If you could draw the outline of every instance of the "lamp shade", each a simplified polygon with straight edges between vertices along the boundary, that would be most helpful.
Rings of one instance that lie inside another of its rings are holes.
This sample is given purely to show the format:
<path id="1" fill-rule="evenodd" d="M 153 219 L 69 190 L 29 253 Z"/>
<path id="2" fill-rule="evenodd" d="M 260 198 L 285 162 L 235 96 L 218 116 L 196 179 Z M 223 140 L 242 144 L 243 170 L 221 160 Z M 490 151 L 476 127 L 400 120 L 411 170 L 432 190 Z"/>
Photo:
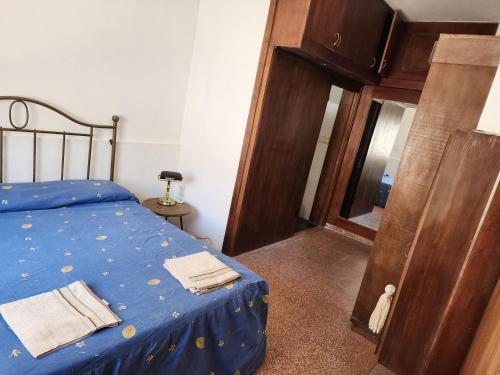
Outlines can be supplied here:
<path id="1" fill-rule="evenodd" d="M 178 181 L 182 181 L 183 178 L 181 173 L 177 172 L 169 171 L 162 171 L 159 176 L 159 180 L 165 180 Z"/>

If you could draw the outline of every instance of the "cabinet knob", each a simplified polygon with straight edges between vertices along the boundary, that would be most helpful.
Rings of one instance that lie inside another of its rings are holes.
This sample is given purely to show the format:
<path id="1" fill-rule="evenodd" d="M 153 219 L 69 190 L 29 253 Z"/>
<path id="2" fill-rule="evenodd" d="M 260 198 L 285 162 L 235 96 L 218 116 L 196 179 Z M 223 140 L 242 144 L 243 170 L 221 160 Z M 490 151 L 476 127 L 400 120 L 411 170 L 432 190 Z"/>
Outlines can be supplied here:
<path id="1" fill-rule="evenodd" d="M 376 67 L 375 66 L 377 61 L 375 57 L 373 57 L 373 60 L 371 66 L 370 64 L 370 68 Z"/>
<path id="2" fill-rule="evenodd" d="M 336 38 L 333 44 L 333 46 L 340 46 L 341 42 L 342 42 L 342 38 L 341 34 L 337 32 L 335 35 L 335 39 Z"/>

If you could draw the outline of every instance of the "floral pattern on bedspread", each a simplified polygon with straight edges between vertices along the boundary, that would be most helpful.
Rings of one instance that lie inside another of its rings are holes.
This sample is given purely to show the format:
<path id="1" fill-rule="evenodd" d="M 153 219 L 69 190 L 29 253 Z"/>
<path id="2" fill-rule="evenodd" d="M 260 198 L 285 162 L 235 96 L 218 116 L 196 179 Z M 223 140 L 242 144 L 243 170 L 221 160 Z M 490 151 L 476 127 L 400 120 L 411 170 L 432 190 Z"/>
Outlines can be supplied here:
<path id="1" fill-rule="evenodd" d="M 76 280 L 84 280 L 95 293 L 106 301 L 124 321 L 119 326 L 102 330 L 78 342 L 39 359 L 32 358 L 6 324 L 4 320 L 0 318 L 0 374 L 142 374 L 146 373 L 193 374 L 249 374 L 260 365 L 265 355 L 266 339 L 265 333 L 268 308 L 268 284 L 257 275 L 238 263 L 198 241 L 137 204 L 133 195 L 124 193 L 119 186 L 111 183 L 96 185 L 90 181 L 73 190 L 76 198 L 72 205 L 52 191 L 43 198 L 44 191 L 33 194 L 49 201 L 55 195 L 61 200 L 56 204 L 46 202 L 26 210 L 0 213 L 0 256 L 2 267 L 0 275 L 0 304 L 16 300 L 64 286 Z M 202 251 L 207 250 L 235 269 L 243 278 L 224 288 L 199 297 L 184 289 L 163 267 L 163 260 Z M 61 189 L 66 195 L 69 182 L 37 185 L 38 190 Z M 0 186 L 0 200 L 10 200 L 4 192 L 12 193 L 19 185 L 4 185 Z M 99 198 L 95 188 L 110 184 Z M 122 200 L 101 201 L 103 195 L 115 196 Z"/>

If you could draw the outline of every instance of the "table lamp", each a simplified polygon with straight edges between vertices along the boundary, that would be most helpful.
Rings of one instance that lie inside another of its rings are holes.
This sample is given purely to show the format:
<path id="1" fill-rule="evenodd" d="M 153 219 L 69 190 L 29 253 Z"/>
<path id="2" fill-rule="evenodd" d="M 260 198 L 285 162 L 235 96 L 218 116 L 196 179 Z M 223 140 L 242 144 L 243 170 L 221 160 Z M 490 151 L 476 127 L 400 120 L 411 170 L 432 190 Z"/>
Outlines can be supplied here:
<path id="1" fill-rule="evenodd" d="M 162 171 L 158 177 L 159 181 L 167 181 L 166 192 L 165 196 L 160 198 L 159 197 L 158 204 L 165 206 L 172 206 L 176 204 L 176 201 L 172 198 L 170 196 L 170 192 L 171 182 L 174 181 L 182 181 L 183 177 L 182 177 L 181 173 L 169 171 Z"/>

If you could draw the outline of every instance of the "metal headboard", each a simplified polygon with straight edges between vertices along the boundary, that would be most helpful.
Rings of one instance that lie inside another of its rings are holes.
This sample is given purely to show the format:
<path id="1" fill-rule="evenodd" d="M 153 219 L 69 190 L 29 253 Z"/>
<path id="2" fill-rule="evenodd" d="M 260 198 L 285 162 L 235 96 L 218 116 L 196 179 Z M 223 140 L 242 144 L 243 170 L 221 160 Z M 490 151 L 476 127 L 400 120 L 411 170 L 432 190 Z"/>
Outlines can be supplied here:
<path id="1" fill-rule="evenodd" d="M 4 132 L 20 132 L 33 134 L 33 159 L 32 163 L 33 171 L 33 182 L 36 182 L 37 148 L 37 134 L 43 134 L 62 135 L 61 155 L 60 180 L 64 180 L 64 170 L 66 147 L 66 136 L 85 137 L 89 138 L 88 147 L 86 178 L 89 179 L 90 175 L 94 129 L 110 129 L 112 132 L 112 138 L 110 139 L 111 147 L 110 176 L 110 180 L 113 181 L 114 177 L 116 147 L 117 127 L 120 116 L 112 115 L 112 125 L 99 125 L 87 123 L 79 120 L 53 106 L 35 99 L 25 97 L 13 96 L 0 96 L 0 101 L 11 101 L 9 108 L 9 121 L 12 128 L 5 128 L 0 125 L 0 183 L 3 182 Z M 30 129 L 26 129 L 29 122 L 29 110 L 27 102 L 45 107 L 55 112 L 76 124 L 90 129 L 88 133 L 71 132 L 47 130 Z M 12 118 L 12 111 L 16 102 L 24 106 L 26 116 L 24 124 L 20 125 L 16 125 Z"/>

